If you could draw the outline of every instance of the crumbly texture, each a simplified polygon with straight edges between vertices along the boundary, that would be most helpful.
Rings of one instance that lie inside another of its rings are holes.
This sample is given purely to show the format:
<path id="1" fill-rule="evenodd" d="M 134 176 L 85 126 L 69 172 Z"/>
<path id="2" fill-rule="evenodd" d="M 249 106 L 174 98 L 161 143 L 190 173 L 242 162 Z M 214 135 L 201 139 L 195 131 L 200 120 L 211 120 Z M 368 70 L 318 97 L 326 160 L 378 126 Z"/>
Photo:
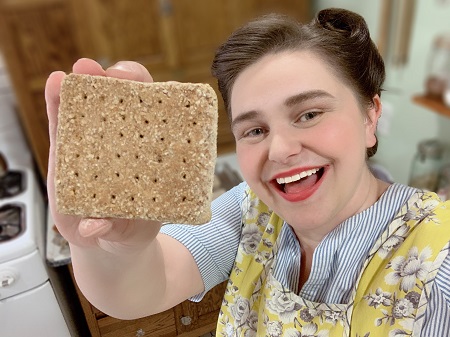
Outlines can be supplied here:
<path id="1" fill-rule="evenodd" d="M 57 136 L 55 184 L 57 209 L 60 213 L 90 217 L 139 218 L 175 223 L 200 224 L 210 221 L 217 137 L 217 97 L 213 89 L 207 84 L 168 82 L 143 83 L 97 76 L 71 74 L 64 77 L 61 89 Z"/>

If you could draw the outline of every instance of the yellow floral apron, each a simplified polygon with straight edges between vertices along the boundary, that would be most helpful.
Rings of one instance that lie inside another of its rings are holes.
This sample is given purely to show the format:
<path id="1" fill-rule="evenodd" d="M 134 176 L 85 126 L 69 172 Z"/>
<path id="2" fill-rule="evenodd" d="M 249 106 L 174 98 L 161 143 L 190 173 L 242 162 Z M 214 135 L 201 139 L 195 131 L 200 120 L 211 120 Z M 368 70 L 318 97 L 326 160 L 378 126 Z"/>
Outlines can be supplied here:
<path id="1" fill-rule="evenodd" d="M 278 248 L 278 238 L 284 221 L 269 210 L 249 189 L 243 207 L 243 227 L 241 241 L 236 259 L 223 300 L 216 331 L 216 336 L 324 337 L 347 336 L 358 337 L 407 336 L 419 336 L 430 291 L 439 268 L 449 252 L 450 228 L 450 203 L 442 203 L 434 193 L 416 192 L 407 202 L 372 248 L 353 291 L 352 300 L 345 304 L 316 303 L 302 298 L 279 283 L 272 275 L 272 268 Z"/>

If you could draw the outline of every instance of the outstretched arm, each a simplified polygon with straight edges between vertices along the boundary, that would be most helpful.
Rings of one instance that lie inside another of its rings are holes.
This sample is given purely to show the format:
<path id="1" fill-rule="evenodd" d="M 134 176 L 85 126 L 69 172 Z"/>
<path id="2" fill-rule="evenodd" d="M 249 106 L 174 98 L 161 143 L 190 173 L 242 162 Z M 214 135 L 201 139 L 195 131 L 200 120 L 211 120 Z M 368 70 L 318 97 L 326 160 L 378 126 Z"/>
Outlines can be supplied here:
<path id="1" fill-rule="evenodd" d="M 65 75 L 61 70 L 51 74 L 47 80 L 45 94 L 49 124 L 50 148 L 47 184 L 50 211 L 57 228 L 70 244 L 73 269 L 78 286 L 90 302 L 99 309 L 114 317 L 129 319 L 145 316 L 166 310 L 189 297 L 201 292 L 204 288 L 200 273 L 194 259 L 190 253 L 182 244 L 170 237 L 159 233 L 161 223 L 152 221 L 121 219 L 95 219 L 59 214 L 55 206 L 55 192 L 54 183 L 56 132 L 58 120 L 59 96 L 62 80 Z M 152 77 L 142 65 L 134 62 L 120 62 L 105 70 L 95 61 L 88 59 L 80 59 L 73 66 L 74 73 L 108 76 L 146 82 L 152 82 Z"/>

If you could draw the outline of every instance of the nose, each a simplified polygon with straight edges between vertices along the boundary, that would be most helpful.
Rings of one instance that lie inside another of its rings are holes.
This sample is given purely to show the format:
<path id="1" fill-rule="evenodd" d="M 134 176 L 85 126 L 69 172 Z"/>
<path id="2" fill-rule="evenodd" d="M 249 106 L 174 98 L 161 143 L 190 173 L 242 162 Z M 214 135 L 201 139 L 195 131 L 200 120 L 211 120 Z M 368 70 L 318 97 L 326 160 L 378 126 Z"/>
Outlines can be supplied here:
<path id="1" fill-rule="evenodd" d="M 303 148 L 301 138 L 299 134 L 299 130 L 289 130 L 284 129 L 283 132 L 275 132 L 272 130 L 269 140 L 270 141 L 269 145 L 268 158 L 271 161 L 283 164 L 285 164 L 294 156 L 300 153 Z"/>

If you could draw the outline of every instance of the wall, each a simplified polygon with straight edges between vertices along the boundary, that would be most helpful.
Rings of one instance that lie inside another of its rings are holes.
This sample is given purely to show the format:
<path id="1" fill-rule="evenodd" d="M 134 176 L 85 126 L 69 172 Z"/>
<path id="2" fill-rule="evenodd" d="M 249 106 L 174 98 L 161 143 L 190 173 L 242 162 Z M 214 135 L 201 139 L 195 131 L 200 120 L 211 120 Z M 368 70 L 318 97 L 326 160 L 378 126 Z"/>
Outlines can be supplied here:
<path id="1" fill-rule="evenodd" d="M 450 5 L 450 1 L 434 0 L 423 1 L 417 0 L 409 59 L 407 65 L 399 68 L 387 63 L 387 78 L 385 84 L 386 91 L 381 95 L 385 111 L 380 122 L 383 127 L 379 129 L 379 151 L 373 159 L 390 171 L 395 181 L 402 183 L 407 183 L 412 159 L 416 150 L 417 143 L 424 139 L 437 137 L 446 143 L 450 143 L 450 118 L 444 117 L 414 104 L 411 99 L 413 95 L 419 94 L 424 91 L 424 85 L 433 38 L 439 33 L 450 30 Z M 328 7 L 340 7 L 355 11 L 365 17 L 373 39 L 377 42 L 381 1 L 341 0 L 337 1 L 327 0 L 314 1 L 314 11 Z"/>

